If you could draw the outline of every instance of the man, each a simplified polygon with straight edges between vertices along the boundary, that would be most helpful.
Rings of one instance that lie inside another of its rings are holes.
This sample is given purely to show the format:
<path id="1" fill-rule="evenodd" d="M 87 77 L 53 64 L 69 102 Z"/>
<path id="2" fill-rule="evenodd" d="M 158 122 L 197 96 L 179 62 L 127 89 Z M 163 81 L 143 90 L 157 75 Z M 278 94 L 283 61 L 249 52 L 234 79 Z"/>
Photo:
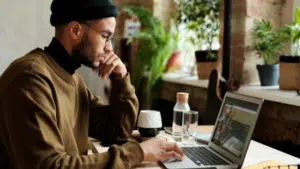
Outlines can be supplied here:
<path id="1" fill-rule="evenodd" d="M 180 160 L 184 156 L 182 151 L 177 145 L 154 139 L 139 144 L 133 141 L 127 140 L 130 136 L 137 119 L 138 103 L 125 66 L 112 50 L 110 39 L 115 30 L 117 11 L 115 6 L 108 0 L 53 0 L 51 7 L 51 23 L 56 29 L 55 36 L 49 46 L 44 49 L 35 49 L 12 63 L 2 75 L 0 79 L 0 148 L 1 168 L 10 169 L 60 169 L 64 168 L 73 169 L 130 168 L 144 161 L 158 161 L 173 157 Z M 92 95 L 85 86 L 82 79 L 75 71 L 83 64 L 94 69 L 99 67 L 99 76 L 104 79 L 112 75 L 112 91 L 110 105 L 105 105 L 101 99 Z M 93 148 L 88 139 L 89 136 L 97 138 L 104 144 L 113 144 L 108 151 L 104 153 L 88 155 L 88 150 Z"/>

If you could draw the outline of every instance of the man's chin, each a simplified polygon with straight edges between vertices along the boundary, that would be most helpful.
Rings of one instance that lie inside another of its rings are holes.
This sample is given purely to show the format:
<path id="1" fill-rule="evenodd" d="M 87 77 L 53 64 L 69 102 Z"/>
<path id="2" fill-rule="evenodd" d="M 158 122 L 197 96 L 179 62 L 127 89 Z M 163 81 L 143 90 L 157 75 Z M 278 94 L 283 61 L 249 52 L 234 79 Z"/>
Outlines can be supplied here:
<path id="1" fill-rule="evenodd" d="M 100 66 L 100 62 L 95 62 L 91 65 L 93 65 L 93 68 L 98 68 Z"/>

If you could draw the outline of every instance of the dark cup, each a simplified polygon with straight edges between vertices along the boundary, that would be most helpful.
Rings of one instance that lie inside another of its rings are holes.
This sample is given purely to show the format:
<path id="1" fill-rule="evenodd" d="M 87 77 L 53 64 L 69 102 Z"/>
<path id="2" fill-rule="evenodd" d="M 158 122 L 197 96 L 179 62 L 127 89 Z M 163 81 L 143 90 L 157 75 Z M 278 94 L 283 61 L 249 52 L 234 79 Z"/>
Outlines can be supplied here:
<path id="1" fill-rule="evenodd" d="M 138 128 L 138 130 L 142 137 L 155 137 L 158 133 L 159 135 L 160 128 Z"/>

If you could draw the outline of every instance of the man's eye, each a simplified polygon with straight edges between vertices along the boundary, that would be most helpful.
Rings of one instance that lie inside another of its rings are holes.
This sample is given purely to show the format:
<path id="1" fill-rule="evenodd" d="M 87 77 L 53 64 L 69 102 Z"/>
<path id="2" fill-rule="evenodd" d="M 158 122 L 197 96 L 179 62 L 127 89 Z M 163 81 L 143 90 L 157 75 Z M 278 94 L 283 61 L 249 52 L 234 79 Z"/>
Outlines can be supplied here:
<path id="1" fill-rule="evenodd" d="M 102 37 L 107 39 L 111 37 L 106 35 L 101 35 Z"/>

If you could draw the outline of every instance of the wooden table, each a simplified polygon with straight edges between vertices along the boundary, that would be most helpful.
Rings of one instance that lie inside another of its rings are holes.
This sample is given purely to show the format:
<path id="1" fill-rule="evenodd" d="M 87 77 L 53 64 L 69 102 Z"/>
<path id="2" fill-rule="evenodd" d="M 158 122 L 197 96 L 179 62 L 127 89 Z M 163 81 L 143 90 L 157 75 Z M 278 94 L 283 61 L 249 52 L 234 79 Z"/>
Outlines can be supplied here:
<path id="1" fill-rule="evenodd" d="M 272 148 L 264 145 L 255 141 L 251 140 L 250 145 L 247 152 L 243 166 L 243 168 L 259 163 L 270 160 L 277 161 L 281 163 L 288 164 L 293 164 L 300 163 L 300 159 Z M 145 162 L 135 167 L 135 169 L 161 169 L 162 167 L 160 164 L 156 163 L 151 163 Z M 213 130 L 213 126 L 199 126 L 198 131 L 198 132 L 203 133 L 209 133 Z M 168 141 L 172 141 L 172 136 L 164 132 L 162 132 L 156 137 L 164 139 L 168 139 Z M 95 142 L 95 146 L 98 151 L 99 152 L 103 152 L 108 150 L 108 148 L 107 147 L 103 147 L 99 144 Z M 137 131 L 134 131 L 133 135 L 136 138 L 140 137 Z"/>

